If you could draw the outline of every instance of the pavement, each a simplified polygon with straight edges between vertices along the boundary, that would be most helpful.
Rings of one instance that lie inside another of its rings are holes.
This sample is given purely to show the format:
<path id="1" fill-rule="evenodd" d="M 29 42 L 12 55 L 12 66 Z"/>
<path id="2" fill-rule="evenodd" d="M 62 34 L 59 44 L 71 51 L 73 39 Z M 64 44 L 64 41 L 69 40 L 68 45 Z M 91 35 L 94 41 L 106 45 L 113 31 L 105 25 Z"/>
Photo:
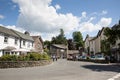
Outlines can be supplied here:
<path id="1" fill-rule="evenodd" d="M 4 69 L 0 69 L 0 80 L 120 80 L 120 67 L 115 65 L 109 64 L 101 64 L 88 62 L 74 61 L 68 61 L 64 59 L 58 59 L 60 60 L 56 61 L 49 65 L 45 66 L 32 67 L 20 68 L 14 68 Z"/>

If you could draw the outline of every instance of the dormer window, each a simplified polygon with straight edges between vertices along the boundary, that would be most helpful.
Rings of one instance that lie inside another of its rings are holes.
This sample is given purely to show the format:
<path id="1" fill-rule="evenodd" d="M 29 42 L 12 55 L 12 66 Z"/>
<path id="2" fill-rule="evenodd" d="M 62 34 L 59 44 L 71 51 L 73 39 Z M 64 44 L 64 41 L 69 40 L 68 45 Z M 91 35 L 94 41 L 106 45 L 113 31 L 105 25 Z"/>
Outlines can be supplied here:
<path id="1" fill-rule="evenodd" d="M 8 36 L 4 36 L 4 43 L 8 43 Z"/>

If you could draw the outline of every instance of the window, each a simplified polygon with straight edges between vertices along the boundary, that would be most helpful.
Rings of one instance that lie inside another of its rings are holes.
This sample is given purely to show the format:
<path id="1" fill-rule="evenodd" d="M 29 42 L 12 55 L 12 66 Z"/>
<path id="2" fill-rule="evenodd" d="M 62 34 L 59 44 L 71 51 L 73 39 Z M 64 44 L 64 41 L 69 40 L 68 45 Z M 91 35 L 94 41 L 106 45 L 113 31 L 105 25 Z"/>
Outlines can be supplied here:
<path id="1" fill-rule="evenodd" d="M 5 52 L 5 55 L 10 55 L 10 52 Z"/>
<path id="2" fill-rule="evenodd" d="M 25 46 L 25 41 L 23 41 L 23 45 Z"/>
<path id="3" fill-rule="evenodd" d="M 4 38 L 4 42 L 7 43 L 8 43 L 8 37 L 6 35 Z"/>
<path id="4" fill-rule="evenodd" d="M 33 41 L 32 43 L 32 48 L 33 46 Z"/>
<path id="5" fill-rule="evenodd" d="M 14 55 L 14 52 L 11 52 L 12 55 Z"/>
<path id="6" fill-rule="evenodd" d="M 30 44 L 29 41 L 27 46 L 30 47 Z"/>
<path id="7" fill-rule="evenodd" d="M 18 39 L 16 37 L 15 39 L 15 43 L 17 46 L 18 43 Z"/>

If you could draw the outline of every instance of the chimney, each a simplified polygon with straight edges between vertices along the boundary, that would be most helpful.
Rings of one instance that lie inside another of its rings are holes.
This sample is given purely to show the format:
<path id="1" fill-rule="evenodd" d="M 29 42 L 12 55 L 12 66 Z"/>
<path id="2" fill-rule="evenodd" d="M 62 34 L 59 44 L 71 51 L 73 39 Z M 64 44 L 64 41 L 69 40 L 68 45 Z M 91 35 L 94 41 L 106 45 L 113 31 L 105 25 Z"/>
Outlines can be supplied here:
<path id="1" fill-rule="evenodd" d="M 29 35 L 31 34 L 27 31 L 26 30 L 24 34 L 27 35 L 31 36 Z"/>

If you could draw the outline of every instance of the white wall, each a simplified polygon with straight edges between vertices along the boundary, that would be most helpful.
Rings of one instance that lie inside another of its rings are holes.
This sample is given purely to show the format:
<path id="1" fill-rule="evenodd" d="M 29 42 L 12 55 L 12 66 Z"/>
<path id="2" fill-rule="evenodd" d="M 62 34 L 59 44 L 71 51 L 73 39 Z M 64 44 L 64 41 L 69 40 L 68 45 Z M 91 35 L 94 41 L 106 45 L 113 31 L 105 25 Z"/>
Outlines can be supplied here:
<path id="1" fill-rule="evenodd" d="M 21 48 L 27 49 L 31 50 L 29 49 L 33 49 L 32 42 L 32 41 L 25 40 L 21 40 Z M 25 45 L 23 45 L 23 41 L 25 41 Z"/>
<path id="2" fill-rule="evenodd" d="M 16 47 L 14 48 L 18 49 L 20 45 L 19 40 L 18 38 L 18 44 L 16 46 L 15 41 L 15 37 L 9 36 L 8 39 L 8 43 L 5 43 L 4 40 L 4 35 L 1 35 L 0 33 L 0 49 L 3 49 L 8 46 Z"/>

